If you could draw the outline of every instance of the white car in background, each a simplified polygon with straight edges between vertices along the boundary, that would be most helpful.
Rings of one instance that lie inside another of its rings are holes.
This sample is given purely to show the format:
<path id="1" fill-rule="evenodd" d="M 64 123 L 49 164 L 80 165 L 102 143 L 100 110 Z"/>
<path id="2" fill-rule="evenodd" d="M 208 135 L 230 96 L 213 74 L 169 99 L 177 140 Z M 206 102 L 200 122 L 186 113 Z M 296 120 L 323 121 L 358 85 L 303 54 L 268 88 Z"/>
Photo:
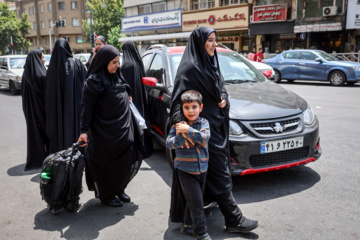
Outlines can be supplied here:
<path id="1" fill-rule="evenodd" d="M 257 69 L 262 73 L 270 80 L 274 79 L 275 75 L 275 73 L 274 69 L 270 66 L 266 64 L 259 62 L 252 61 L 248 59 L 245 59 L 249 62 Z"/>
<path id="2" fill-rule="evenodd" d="M 83 64 L 85 67 L 85 65 L 88 61 L 90 57 L 90 53 L 81 53 L 79 54 L 75 54 L 74 57 L 75 58 L 80 60 Z"/>

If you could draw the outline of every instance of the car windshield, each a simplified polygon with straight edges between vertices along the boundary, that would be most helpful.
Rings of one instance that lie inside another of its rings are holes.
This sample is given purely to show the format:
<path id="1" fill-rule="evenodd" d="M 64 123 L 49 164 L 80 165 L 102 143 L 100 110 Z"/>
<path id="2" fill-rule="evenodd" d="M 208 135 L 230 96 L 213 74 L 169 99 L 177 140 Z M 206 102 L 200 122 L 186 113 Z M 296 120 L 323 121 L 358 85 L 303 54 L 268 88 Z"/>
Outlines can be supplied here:
<path id="1" fill-rule="evenodd" d="M 229 83 L 250 82 L 255 82 L 264 81 L 265 79 L 260 72 L 255 69 L 248 63 L 238 54 L 234 52 L 218 52 L 219 63 L 220 65 L 220 70 L 224 78 L 225 82 Z M 176 73 L 182 57 L 183 53 L 179 53 L 177 54 L 173 54 L 169 56 L 170 60 L 171 68 L 172 79 L 175 79 Z"/>
<path id="2" fill-rule="evenodd" d="M 19 58 L 10 58 L 10 68 L 13 69 L 22 69 L 24 67 L 26 59 L 26 57 L 23 57 Z"/>
<path id="3" fill-rule="evenodd" d="M 323 51 L 316 51 L 317 55 L 318 54 L 323 58 L 328 61 L 337 61 L 340 60 L 327 53 Z"/>

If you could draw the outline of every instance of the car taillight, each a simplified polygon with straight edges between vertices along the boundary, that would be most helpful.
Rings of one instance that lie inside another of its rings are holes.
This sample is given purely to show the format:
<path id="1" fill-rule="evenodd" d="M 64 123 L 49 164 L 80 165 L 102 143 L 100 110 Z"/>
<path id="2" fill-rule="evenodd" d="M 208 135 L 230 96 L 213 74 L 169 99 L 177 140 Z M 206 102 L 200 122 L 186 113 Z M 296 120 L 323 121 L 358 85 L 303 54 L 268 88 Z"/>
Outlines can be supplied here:
<path id="1" fill-rule="evenodd" d="M 263 76 L 264 74 L 269 80 L 271 78 L 271 74 L 272 74 L 271 70 L 267 70 L 263 72 Z"/>
<path id="2" fill-rule="evenodd" d="M 320 146 L 320 138 L 319 138 L 315 148 L 315 150 L 318 150 Z"/>

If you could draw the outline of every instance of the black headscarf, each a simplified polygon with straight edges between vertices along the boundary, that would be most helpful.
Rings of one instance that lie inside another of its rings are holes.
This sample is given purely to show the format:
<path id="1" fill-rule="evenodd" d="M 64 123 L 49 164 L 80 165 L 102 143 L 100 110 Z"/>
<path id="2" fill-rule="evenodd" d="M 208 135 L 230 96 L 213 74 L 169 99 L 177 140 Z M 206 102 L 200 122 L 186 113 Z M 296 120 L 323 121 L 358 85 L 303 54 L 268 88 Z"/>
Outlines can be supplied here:
<path id="1" fill-rule="evenodd" d="M 211 137 L 209 140 L 209 166 L 207 174 L 205 193 L 205 199 L 210 200 L 215 196 L 232 190 L 232 186 L 231 175 L 229 170 L 228 153 L 229 125 L 229 104 L 227 92 L 224 86 L 224 80 L 220 71 L 216 49 L 214 52 L 214 58 L 210 57 L 205 48 L 205 43 L 208 37 L 215 30 L 205 27 L 198 27 L 192 31 L 177 72 L 173 89 L 170 115 L 173 124 L 185 119 L 181 109 L 181 94 L 188 90 L 196 90 L 202 94 L 204 106 L 200 116 L 208 120 L 210 125 Z M 180 188 L 177 182 L 177 178 L 175 173 L 172 192 L 171 212 L 171 217 L 172 221 L 176 222 L 182 219 L 181 211 L 182 213 L 181 203 L 178 199 Z M 220 108 L 218 105 L 223 97 L 227 103 L 225 108 Z"/>
<path id="2" fill-rule="evenodd" d="M 55 44 L 53 51 L 46 78 L 45 104 L 46 108 L 46 126 L 47 132 L 50 142 L 50 152 L 53 153 L 70 147 L 77 139 L 80 133 L 79 126 L 80 122 L 82 90 L 85 77 L 86 70 L 80 60 L 73 58 L 69 44 L 65 39 L 58 39 Z"/>
<path id="3" fill-rule="evenodd" d="M 122 64 L 120 70 L 122 75 L 130 86 L 132 90 L 132 99 L 134 104 L 144 118 L 148 129 L 144 133 L 144 138 L 146 151 L 147 153 L 144 158 L 150 157 L 152 152 L 152 145 L 151 130 L 150 117 L 148 105 L 147 94 L 144 84 L 142 83 L 142 79 L 145 75 L 145 71 L 143 63 L 140 55 L 134 42 L 130 41 L 126 41 L 122 46 L 123 56 Z"/>
<path id="4" fill-rule="evenodd" d="M 27 157 L 25 170 L 30 170 L 40 168 L 45 157 L 49 154 L 48 149 L 48 140 L 46 136 L 45 119 L 44 87 L 46 78 L 46 70 L 41 60 L 42 55 L 42 51 L 38 49 L 30 51 L 27 56 L 23 74 L 21 86 L 22 104 L 27 126 Z"/>

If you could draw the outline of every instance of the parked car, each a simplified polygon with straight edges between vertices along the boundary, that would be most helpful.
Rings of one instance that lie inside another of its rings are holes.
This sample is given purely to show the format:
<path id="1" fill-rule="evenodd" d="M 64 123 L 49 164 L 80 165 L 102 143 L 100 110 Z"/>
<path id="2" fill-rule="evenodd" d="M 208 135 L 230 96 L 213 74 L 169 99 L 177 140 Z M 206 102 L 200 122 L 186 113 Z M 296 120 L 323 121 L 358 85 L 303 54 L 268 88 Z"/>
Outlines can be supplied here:
<path id="1" fill-rule="evenodd" d="M 300 50 L 289 50 L 277 55 L 270 59 L 264 59 L 263 62 L 273 67 L 275 74 L 274 82 L 279 82 L 283 79 L 287 79 L 288 81 L 301 80 L 329 81 L 331 85 L 338 86 L 346 84 L 353 85 L 360 80 L 360 64 L 355 62 L 346 61 L 342 61 L 321 50 L 305 49 Z"/>
<path id="2" fill-rule="evenodd" d="M 253 61 L 250 60 L 241 56 L 242 57 L 247 61 L 249 62 L 257 69 L 263 74 L 270 80 L 274 80 L 275 78 L 275 73 L 274 69 L 270 66 L 264 63 Z"/>
<path id="3" fill-rule="evenodd" d="M 85 65 L 88 61 L 90 57 L 90 53 L 81 53 L 79 54 L 75 54 L 74 57 L 75 58 L 79 59 L 84 65 L 85 67 Z"/>
<path id="4" fill-rule="evenodd" d="M 11 94 L 17 94 L 21 89 L 21 81 L 24 68 L 23 68 L 25 64 L 27 55 L 6 55 L 4 56 L 0 56 L 0 85 L 3 86 L 8 87 Z"/>
<path id="5" fill-rule="evenodd" d="M 217 48 L 221 73 L 223 74 L 230 101 L 230 167 L 232 175 L 242 175 L 268 171 L 291 167 L 315 161 L 321 156 L 319 129 L 319 123 L 316 116 L 308 103 L 298 95 L 268 80 L 252 65 L 237 53 L 227 49 Z M 167 47 L 163 45 L 154 45 L 142 54 L 142 58 L 145 68 L 145 76 L 143 80 L 148 92 L 149 109 L 151 121 L 153 137 L 164 146 L 171 126 L 169 115 L 171 98 L 177 69 L 180 63 L 185 47 Z M 166 153 L 169 163 L 173 165 L 174 152 L 166 149 Z"/>

